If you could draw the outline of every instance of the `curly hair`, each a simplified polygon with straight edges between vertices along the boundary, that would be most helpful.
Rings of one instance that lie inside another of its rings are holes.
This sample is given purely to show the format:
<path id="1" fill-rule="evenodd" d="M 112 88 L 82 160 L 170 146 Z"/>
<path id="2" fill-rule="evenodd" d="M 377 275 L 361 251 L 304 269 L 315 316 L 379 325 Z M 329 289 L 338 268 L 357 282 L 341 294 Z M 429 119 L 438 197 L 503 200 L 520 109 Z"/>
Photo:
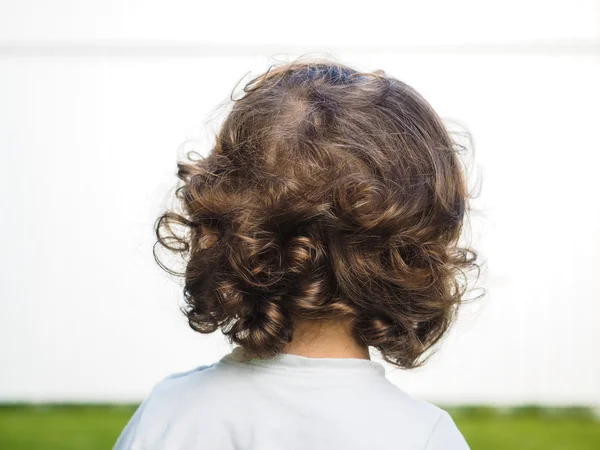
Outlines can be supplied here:
<path id="1" fill-rule="evenodd" d="M 354 339 L 378 350 L 386 361 L 405 369 L 423 365 L 425 353 L 447 332 L 466 290 L 466 271 L 477 267 L 477 253 L 458 244 L 468 206 L 469 194 L 456 143 L 432 107 L 415 89 L 380 70 L 365 73 L 336 62 L 320 59 L 276 65 L 247 83 L 240 98 L 232 99 L 230 110 L 216 136 L 214 145 L 207 157 L 178 161 L 176 197 L 182 210 L 168 209 L 155 222 L 154 258 L 163 269 L 184 278 L 184 312 L 191 327 L 202 334 L 219 330 L 254 357 L 272 357 L 291 341 L 296 319 L 350 319 Z M 157 258 L 156 245 L 182 255 L 187 263 L 182 274 L 171 270 Z M 183 227 L 184 233 L 175 233 L 175 227 Z"/>

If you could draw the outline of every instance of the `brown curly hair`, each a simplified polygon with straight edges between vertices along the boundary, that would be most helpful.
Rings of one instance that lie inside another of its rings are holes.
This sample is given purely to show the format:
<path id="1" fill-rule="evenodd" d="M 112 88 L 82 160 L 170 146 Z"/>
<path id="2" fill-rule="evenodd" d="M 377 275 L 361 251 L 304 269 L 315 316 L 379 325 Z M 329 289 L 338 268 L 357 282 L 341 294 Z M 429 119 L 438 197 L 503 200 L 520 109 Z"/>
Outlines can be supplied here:
<path id="1" fill-rule="evenodd" d="M 206 334 L 219 330 L 255 357 L 275 356 L 291 340 L 296 319 L 350 319 L 355 340 L 378 349 L 386 361 L 406 369 L 421 366 L 423 355 L 443 336 L 453 320 L 466 289 L 466 270 L 477 268 L 475 251 L 458 246 L 469 198 L 465 174 L 458 153 L 459 147 L 428 102 L 415 89 L 380 70 L 366 73 L 333 61 L 320 59 L 276 65 L 244 86 L 241 98 L 231 100 L 231 109 L 216 137 L 214 146 L 206 158 L 179 161 L 177 176 L 184 182 L 175 190 L 182 211 L 167 210 L 155 221 L 156 244 L 184 256 L 187 265 L 181 274 L 170 269 L 153 253 L 160 267 L 184 278 L 185 313 L 192 329 Z"/>

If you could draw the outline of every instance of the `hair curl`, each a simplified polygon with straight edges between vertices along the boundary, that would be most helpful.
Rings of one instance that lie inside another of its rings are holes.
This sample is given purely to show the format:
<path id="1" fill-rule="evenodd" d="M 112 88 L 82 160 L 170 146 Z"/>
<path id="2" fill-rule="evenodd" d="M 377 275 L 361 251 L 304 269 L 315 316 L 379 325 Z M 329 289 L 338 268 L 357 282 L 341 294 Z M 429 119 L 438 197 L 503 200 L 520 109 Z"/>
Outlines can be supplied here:
<path id="1" fill-rule="evenodd" d="M 466 289 L 466 270 L 477 268 L 475 251 L 459 247 L 458 242 L 468 205 L 467 185 L 455 144 L 440 118 L 424 98 L 411 87 L 380 70 L 368 74 L 329 60 L 315 60 L 276 65 L 244 86 L 243 97 L 233 100 L 231 109 L 217 135 L 214 147 L 206 158 L 178 162 L 178 178 L 184 182 L 175 192 L 183 211 L 167 210 L 154 222 L 158 245 L 185 256 L 184 287 L 185 313 L 191 327 L 202 334 L 219 330 L 256 357 L 273 357 L 291 340 L 296 319 L 350 318 L 355 339 L 379 350 L 386 361 L 406 369 L 422 365 L 421 357 L 446 333 Z M 157 257 L 155 244 L 154 256 L 161 267 L 173 274 Z M 174 225 L 185 228 L 183 236 L 175 232 Z"/>

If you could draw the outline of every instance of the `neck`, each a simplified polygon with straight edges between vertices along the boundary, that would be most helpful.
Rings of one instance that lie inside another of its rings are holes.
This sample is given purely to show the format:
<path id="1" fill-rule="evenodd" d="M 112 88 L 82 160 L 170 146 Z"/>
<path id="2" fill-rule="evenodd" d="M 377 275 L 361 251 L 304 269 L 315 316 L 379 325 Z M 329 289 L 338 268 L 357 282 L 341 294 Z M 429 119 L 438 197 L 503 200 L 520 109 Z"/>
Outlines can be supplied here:
<path id="1" fill-rule="evenodd" d="M 369 351 L 367 346 L 356 341 L 352 335 L 350 321 L 314 320 L 301 320 L 296 322 L 293 335 L 292 341 L 284 347 L 282 352 L 285 353 L 314 358 L 351 358 L 370 359 Z"/>

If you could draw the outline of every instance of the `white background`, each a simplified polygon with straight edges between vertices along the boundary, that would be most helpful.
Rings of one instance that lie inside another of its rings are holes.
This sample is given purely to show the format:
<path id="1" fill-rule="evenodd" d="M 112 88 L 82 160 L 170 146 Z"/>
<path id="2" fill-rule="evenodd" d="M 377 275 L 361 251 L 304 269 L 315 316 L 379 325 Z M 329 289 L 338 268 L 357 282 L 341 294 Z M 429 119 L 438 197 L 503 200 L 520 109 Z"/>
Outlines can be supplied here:
<path id="1" fill-rule="evenodd" d="M 0 401 L 140 401 L 161 377 L 216 360 L 229 349 L 221 335 L 201 336 L 191 330 L 177 308 L 181 298 L 180 285 L 157 267 L 152 256 L 154 218 L 170 203 L 181 144 L 191 138 L 206 139 L 221 117 L 217 108 L 247 71 L 256 75 L 278 61 L 310 53 L 332 57 L 363 70 L 382 69 L 417 88 L 443 117 L 463 124 L 474 137 L 474 175 L 483 183 L 472 218 L 473 242 L 487 262 L 481 283 L 488 295 L 464 309 L 456 327 L 426 367 L 411 372 L 389 369 L 390 377 L 408 392 L 437 403 L 531 403 L 600 405 L 600 279 L 600 170 L 600 1 L 409 2 L 250 2 L 218 6 L 189 1 L 0 1 L 0 244 Z M 197 148 L 205 154 L 210 148 L 206 142 Z"/>

